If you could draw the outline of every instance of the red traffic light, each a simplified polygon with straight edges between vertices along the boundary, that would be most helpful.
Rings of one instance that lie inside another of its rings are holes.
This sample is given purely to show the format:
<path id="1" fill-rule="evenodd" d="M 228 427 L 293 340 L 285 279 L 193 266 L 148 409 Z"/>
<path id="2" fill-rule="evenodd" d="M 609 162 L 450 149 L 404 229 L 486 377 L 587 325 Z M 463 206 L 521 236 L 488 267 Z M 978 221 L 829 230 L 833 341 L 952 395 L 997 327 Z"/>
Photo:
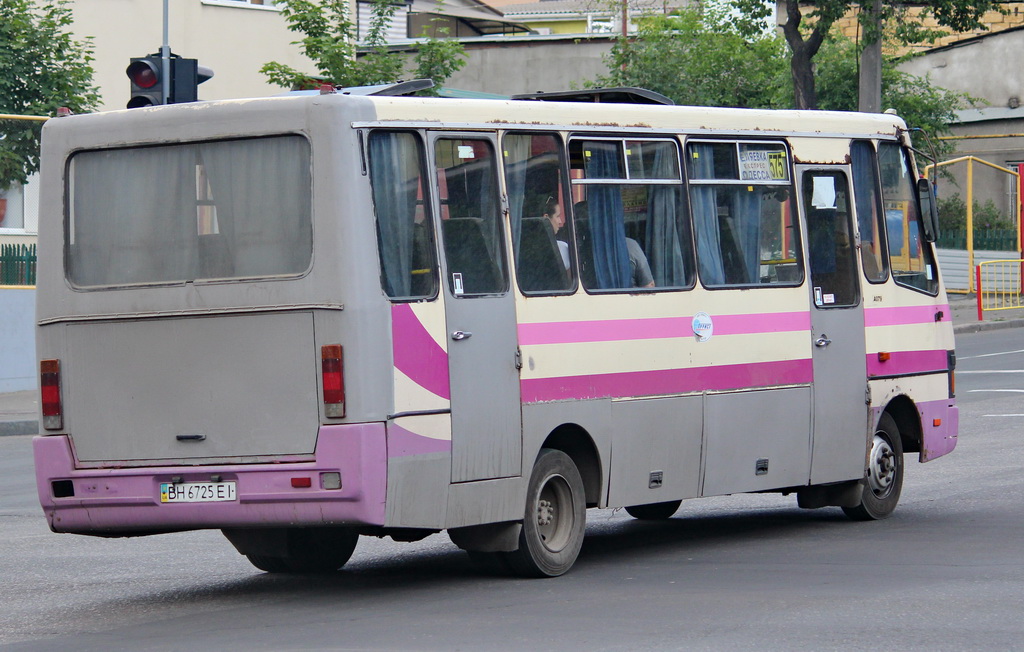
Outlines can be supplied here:
<path id="1" fill-rule="evenodd" d="M 147 89 L 151 88 L 159 82 L 160 76 L 157 68 L 153 61 L 144 59 L 139 59 L 132 62 L 125 71 L 133 84 L 140 88 Z"/>

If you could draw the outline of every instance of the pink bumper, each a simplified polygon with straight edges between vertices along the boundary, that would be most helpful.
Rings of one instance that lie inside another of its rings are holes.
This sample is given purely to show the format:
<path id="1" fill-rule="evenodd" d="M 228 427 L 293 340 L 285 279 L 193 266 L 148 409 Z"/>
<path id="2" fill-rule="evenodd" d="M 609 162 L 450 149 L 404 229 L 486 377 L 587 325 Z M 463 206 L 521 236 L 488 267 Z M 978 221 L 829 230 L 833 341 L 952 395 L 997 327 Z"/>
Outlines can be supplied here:
<path id="1" fill-rule="evenodd" d="M 385 512 L 387 456 L 384 423 L 324 426 L 320 427 L 314 461 L 273 464 L 232 464 L 197 466 L 77 469 L 69 439 L 65 436 L 40 436 L 33 439 L 38 494 L 51 528 L 57 532 L 111 535 L 211 528 L 264 526 L 302 526 L 356 524 L 383 525 Z M 236 482 L 237 494 L 234 501 L 194 503 L 161 503 L 160 485 L 179 477 L 181 482 L 210 482 L 213 476 L 220 476 L 220 482 Z M 321 489 L 321 473 L 341 473 L 341 489 Z M 311 487 L 293 487 L 292 478 L 309 478 Z M 67 494 L 73 486 L 73 496 L 57 498 L 54 494 Z"/>

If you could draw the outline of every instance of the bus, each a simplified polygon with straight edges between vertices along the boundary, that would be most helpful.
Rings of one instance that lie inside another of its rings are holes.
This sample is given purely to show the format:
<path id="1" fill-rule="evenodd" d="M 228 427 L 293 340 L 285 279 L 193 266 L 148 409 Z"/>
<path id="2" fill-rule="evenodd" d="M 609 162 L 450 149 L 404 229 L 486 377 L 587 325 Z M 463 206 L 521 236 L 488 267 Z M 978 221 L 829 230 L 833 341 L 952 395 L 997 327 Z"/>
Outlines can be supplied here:
<path id="1" fill-rule="evenodd" d="M 926 462 L 954 450 L 958 424 L 952 319 L 932 247 L 937 221 L 927 182 L 919 181 L 907 126 L 894 115 L 685 107 L 649 103 L 427 98 L 331 93 L 193 103 L 59 118 L 44 126 L 37 310 L 42 434 L 33 441 L 39 498 L 52 530 L 108 538 L 216 528 L 258 568 L 268 572 L 332 572 L 347 563 L 360 535 L 415 541 L 442 530 L 475 560 L 524 576 L 553 577 L 570 570 L 583 544 L 587 508 L 623 508 L 637 519 L 668 519 L 686 499 L 750 492 L 792 494 L 802 508 L 838 507 L 855 520 L 889 517 L 900 498 L 907 452 Z"/>

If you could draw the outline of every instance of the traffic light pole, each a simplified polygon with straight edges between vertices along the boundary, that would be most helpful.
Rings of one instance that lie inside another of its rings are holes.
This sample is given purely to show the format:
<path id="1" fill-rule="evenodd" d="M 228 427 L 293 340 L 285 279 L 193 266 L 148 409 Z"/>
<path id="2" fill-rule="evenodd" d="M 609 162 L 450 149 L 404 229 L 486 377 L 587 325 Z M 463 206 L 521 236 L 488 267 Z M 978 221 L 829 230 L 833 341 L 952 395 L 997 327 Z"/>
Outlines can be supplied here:
<path id="1" fill-rule="evenodd" d="M 170 59 L 169 32 L 169 0 L 163 0 L 163 43 L 161 47 L 162 80 L 171 80 Z M 163 83 L 163 104 L 169 104 L 171 90 L 170 83 Z"/>

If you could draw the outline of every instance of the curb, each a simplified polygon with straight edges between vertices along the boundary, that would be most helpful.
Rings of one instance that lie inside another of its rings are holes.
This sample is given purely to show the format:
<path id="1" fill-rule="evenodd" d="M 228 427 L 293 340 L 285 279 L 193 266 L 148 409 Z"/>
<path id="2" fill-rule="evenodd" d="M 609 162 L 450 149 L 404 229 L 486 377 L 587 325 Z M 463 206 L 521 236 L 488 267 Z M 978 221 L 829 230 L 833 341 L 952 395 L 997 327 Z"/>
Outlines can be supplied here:
<path id="1" fill-rule="evenodd" d="M 25 420 L 23 421 L 0 421 L 0 436 L 35 435 L 39 433 L 39 424 L 37 420 Z"/>
<path id="2" fill-rule="evenodd" d="M 1024 319 L 1015 319 L 1011 320 L 971 323 L 959 325 L 954 327 L 954 334 L 964 334 L 1018 327 L 1024 327 Z"/>

